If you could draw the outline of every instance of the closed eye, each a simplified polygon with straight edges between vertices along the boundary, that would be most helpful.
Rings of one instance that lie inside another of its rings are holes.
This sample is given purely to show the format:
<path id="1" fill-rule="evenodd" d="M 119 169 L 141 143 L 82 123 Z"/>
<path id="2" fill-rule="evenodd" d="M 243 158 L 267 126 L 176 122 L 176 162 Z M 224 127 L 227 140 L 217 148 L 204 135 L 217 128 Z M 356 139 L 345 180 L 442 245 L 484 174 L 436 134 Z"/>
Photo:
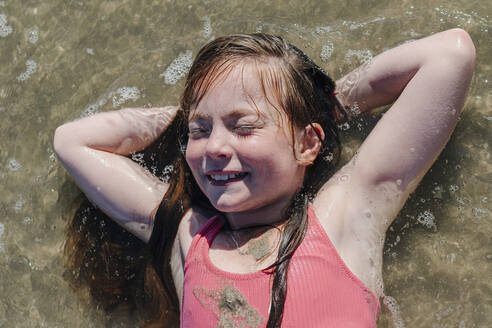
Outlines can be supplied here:
<path id="1" fill-rule="evenodd" d="M 246 137 L 252 134 L 257 127 L 256 126 L 244 125 L 242 126 L 238 126 L 233 129 L 236 134 L 240 137 Z"/>
<path id="2" fill-rule="evenodd" d="M 207 130 L 203 128 L 190 128 L 189 131 L 188 136 L 191 138 L 195 139 L 200 138 L 206 135 L 207 134 Z"/>

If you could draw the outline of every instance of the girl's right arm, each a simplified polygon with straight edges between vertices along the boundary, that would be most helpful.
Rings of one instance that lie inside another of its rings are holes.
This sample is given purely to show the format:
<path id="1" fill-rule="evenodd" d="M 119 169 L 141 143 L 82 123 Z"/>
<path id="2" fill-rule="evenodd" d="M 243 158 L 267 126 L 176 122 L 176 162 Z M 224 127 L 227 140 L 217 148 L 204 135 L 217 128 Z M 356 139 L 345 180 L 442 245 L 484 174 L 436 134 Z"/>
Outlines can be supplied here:
<path id="1" fill-rule="evenodd" d="M 56 154 L 67 170 L 89 199 L 93 202 L 110 217 L 126 229 L 147 243 L 153 229 L 153 218 L 156 210 L 168 188 L 168 184 L 161 181 L 147 170 L 125 156 L 133 152 L 142 150 L 159 137 L 172 121 L 178 111 L 177 107 L 169 106 L 162 108 L 143 109 L 139 108 L 131 108 L 110 112 L 101 113 L 79 120 L 67 123 L 57 128 L 55 132 L 54 147 Z"/>

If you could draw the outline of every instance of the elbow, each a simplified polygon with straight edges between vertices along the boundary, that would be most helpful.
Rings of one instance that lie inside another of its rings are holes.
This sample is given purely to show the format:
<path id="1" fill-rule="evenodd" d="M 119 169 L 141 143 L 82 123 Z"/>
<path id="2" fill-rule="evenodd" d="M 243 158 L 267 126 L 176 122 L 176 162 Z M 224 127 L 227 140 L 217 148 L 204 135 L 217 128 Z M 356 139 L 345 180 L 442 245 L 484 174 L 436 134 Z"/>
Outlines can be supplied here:
<path id="1" fill-rule="evenodd" d="M 472 73 L 475 64 L 476 54 L 475 46 L 470 36 L 465 30 L 459 28 L 455 28 L 444 32 L 445 36 L 442 43 L 440 52 L 438 56 L 446 58 L 455 64 L 460 66 Z"/>
<path id="2" fill-rule="evenodd" d="M 71 143 L 69 122 L 56 128 L 54 135 L 53 142 L 54 151 L 58 158 L 61 159 L 68 151 L 72 146 Z"/>

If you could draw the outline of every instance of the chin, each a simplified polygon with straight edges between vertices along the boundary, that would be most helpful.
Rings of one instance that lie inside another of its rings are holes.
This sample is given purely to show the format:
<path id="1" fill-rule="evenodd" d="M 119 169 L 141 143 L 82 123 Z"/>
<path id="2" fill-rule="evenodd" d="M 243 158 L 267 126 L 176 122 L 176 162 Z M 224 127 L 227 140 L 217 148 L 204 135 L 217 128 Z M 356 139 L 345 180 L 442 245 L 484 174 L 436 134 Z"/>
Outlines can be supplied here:
<path id="1" fill-rule="evenodd" d="M 240 207 L 240 204 L 228 203 L 221 203 L 223 202 L 216 203 L 212 202 L 212 204 L 216 210 L 217 210 L 224 213 L 239 212 L 245 210 Z"/>
<path id="2" fill-rule="evenodd" d="M 249 209 L 248 206 L 244 206 L 248 203 L 246 199 L 221 199 L 222 197 L 218 199 L 210 200 L 212 205 L 219 211 L 222 212 L 226 213 L 237 212 L 245 211 Z"/>

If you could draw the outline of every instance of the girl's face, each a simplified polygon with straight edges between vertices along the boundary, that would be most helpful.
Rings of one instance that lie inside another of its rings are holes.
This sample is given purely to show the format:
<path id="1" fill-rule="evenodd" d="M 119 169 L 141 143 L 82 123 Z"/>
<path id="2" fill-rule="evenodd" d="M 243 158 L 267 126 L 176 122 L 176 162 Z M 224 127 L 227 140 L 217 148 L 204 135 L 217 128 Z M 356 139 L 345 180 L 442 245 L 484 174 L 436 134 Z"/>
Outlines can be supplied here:
<path id="1" fill-rule="evenodd" d="M 306 165 L 299 161 L 293 151 L 292 139 L 286 114 L 274 108 L 265 97 L 258 77 L 251 65 L 236 66 L 229 74 L 212 85 L 197 106 L 191 109 L 189 124 L 189 138 L 186 151 L 186 160 L 199 186 L 215 208 L 223 212 L 241 212 L 287 205 L 294 194 L 302 185 Z M 296 131 L 294 140 L 298 140 L 302 133 Z"/>

